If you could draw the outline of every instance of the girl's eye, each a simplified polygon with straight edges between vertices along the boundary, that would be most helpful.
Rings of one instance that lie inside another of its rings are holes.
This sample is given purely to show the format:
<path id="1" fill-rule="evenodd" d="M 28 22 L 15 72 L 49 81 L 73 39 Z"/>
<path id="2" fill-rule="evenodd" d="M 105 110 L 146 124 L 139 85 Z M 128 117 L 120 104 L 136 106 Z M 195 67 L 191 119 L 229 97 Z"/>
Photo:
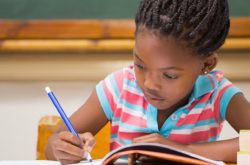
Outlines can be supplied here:
<path id="1" fill-rule="evenodd" d="M 170 79 L 177 79 L 177 76 L 176 75 L 164 74 L 163 74 L 165 78 Z"/>
<path id="2" fill-rule="evenodd" d="M 133 64 L 138 68 L 140 69 L 144 69 L 144 66 L 143 66 L 139 64 L 135 64 L 137 63 Z"/>

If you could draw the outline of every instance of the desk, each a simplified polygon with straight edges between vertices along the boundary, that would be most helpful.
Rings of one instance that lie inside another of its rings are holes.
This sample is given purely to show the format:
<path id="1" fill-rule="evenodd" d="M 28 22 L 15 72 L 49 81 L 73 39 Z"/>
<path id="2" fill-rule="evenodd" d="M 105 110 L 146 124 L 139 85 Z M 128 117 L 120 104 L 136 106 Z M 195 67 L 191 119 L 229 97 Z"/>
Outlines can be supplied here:
<path id="1" fill-rule="evenodd" d="M 9 160 L 11 161 L 5 160 L 7 161 L 0 161 L 0 165 L 62 165 L 57 161 L 41 160 Z M 100 165 L 101 163 L 101 159 L 97 160 L 94 160 L 94 161 L 90 163 L 86 161 L 83 161 L 79 163 L 75 164 L 70 164 L 73 165 L 89 165 L 87 164 L 96 165 Z"/>
<path id="2" fill-rule="evenodd" d="M 19 160 L 14 161 L 16 160 L 12 160 L 10 161 L 0 161 L 0 165 L 62 165 L 57 161 L 41 160 L 25 160 L 17 161 Z M 97 160 L 94 160 L 94 162 L 89 163 L 85 161 L 75 164 L 70 164 L 73 165 L 88 165 L 86 164 L 95 165 L 100 165 L 101 163 L 101 159 Z M 118 161 L 118 164 L 122 164 L 124 165 L 127 164 L 123 162 L 119 163 Z M 235 165 L 237 164 L 230 163 L 228 164 L 225 165 Z"/>

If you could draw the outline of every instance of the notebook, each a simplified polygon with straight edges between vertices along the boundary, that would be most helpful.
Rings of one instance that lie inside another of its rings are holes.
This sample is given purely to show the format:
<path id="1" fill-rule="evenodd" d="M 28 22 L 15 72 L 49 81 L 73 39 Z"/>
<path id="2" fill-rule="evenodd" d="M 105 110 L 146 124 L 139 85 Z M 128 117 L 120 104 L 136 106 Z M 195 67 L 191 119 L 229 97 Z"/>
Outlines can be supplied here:
<path id="1" fill-rule="evenodd" d="M 162 164 L 166 164 L 170 165 L 175 164 L 182 165 L 180 164 L 215 165 L 225 165 L 224 162 L 220 161 L 213 160 L 188 152 L 177 149 L 169 146 L 163 145 L 156 143 L 140 143 L 138 144 L 133 144 L 124 146 L 111 151 L 103 159 L 95 160 L 92 162 L 83 161 L 73 165 L 103 165 L 114 164 L 121 165 L 128 164 L 128 160 L 133 154 L 134 161 L 139 164 L 155 164 L 159 165 Z M 5 165 L 19 165 L 23 164 L 28 165 L 60 165 L 60 163 L 56 161 L 41 161 L 36 160 L 32 161 L 0 161 L 0 165 L 4 164 Z M 138 159 L 141 155 L 150 159 L 144 160 Z"/>
<path id="2" fill-rule="evenodd" d="M 148 160 L 145 161 L 147 162 L 142 162 L 142 164 L 146 164 L 151 162 L 153 165 L 153 163 L 162 164 L 184 164 L 215 165 L 224 165 L 225 163 L 221 161 L 217 161 L 213 160 L 188 152 L 177 149 L 169 146 L 163 145 L 156 143 L 142 143 L 138 144 L 133 144 L 121 147 L 110 152 L 103 158 L 101 164 L 105 165 L 107 164 L 111 164 L 117 160 L 124 159 L 128 159 L 129 155 L 135 154 L 145 156 L 151 158 Z M 138 163 L 142 160 L 137 159 L 139 160 L 133 160 Z M 136 157 L 133 158 L 136 159 Z"/>

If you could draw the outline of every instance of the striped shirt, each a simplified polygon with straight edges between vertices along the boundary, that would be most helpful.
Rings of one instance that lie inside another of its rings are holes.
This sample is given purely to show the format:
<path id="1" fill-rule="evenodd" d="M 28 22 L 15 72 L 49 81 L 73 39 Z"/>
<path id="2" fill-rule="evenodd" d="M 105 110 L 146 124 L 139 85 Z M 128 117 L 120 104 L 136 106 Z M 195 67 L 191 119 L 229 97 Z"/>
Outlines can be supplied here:
<path id="1" fill-rule="evenodd" d="M 131 144 L 133 138 L 153 133 L 157 133 L 169 139 L 183 144 L 207 142 L 216 140 L 220 134 L 228 105 L 231 99 L 236 93 L 241 91 L 225 78 L 224 78 L 222 73 L 218 71 L 213 71 L 206 75 L 200 75 L 195 82 L 192 93 L 187 104 L 178 109 L 168 117 L 160 129 L 158 128 L 157 119 L 157 108 L 152 105 L 148 102 L 136 81 L 134 72 L 134 68 L 131 64 L 131 66 L 124 68 L 109 75 L 104 80 L 100 81 L 96 87 L 97 95 L 106 117 L 111 121 L 111 130 L 110 149 L 112 150 L 124 145 Z"/>

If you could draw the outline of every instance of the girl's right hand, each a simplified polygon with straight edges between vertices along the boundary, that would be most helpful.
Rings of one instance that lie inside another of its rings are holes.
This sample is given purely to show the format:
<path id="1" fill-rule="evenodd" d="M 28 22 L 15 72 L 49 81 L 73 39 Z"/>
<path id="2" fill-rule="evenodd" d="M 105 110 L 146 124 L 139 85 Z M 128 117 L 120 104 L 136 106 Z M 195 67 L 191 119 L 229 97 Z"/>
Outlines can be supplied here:
<path id="1" fill-rule="evenodd" d="M 64 131 L 54 135 L 52 139 L 51 146 L 54 157 L 63 164 L 68 164 L 77 163 L 84 159 L 86 159 L 87 155 L 87 152 L 91 152 L 92 149 L 95 143 L 95 141 L 94 137 L 91 133 L 87 132 L 82 134 L 79 134 L 81 139 L 81 140 L 70 132 L 68 131 Z"/>

